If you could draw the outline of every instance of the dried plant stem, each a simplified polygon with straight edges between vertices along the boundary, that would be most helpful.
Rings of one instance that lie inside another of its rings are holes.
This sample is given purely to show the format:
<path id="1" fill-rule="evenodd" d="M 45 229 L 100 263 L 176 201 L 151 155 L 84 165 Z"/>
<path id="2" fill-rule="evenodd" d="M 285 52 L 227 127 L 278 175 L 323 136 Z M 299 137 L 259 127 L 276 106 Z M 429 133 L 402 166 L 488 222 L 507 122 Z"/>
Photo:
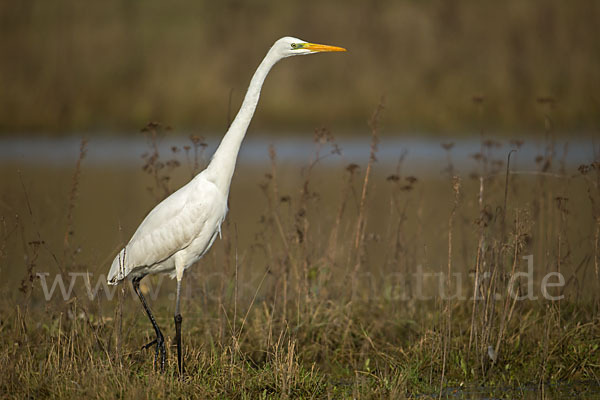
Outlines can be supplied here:
<path id="1" fill-rule="evenodd" d="M 343 188 L 335 220 L 330 234 L 329 243 L 328 258 L 334 264 L 336 259 L 338 250 L 338 236 L 341 224 L 342 218 L 344 214 L 346 207 L 347 200 L 352 189 L 354 178 L 354 166 L 352 166 L 347 168 L 348 172 L 348 177 Z"/>
<path id="2" fill-rule="evenodd" d="M 282 224 L 277 205 L 279 198 L 279 188 L 277 184 L 277 177 L 276 173 L 277 169 L 277 153 L 274 146 L 272 144 L 269 148 L 269 157 L 271 160 L 271 173 L 267 175 L 268 181 L 269 182 L 261 186 L 265 195 L 269 212 L 277 229 L 277 232 L 285 250 L 286 255 L 289 260 L 290 257 L 290 248 L 283 224 Z M 268 191 L 269 183 L 272 185 L 272 190 Z"/>
<path id="3" fill-rule="evenodd" d="M 599 265 L 600 255 L 600 218 L 596 218 L 596 226 L 594 242 L 594 263 L 596 278 L 597 283 L 600 285 Z"/>
<path id="4" fill-rule="evenodd" d="M 503 313 L 501 318 L 500 323 L 499 331 L 497 341 L 495 347 L 495 354 L 498 355 L 499 354 L 499 350 L 503 337 L 506 326 L 509 322 L 512 314 L 512 310 L 518 297 L 519 296 L 514 296 L 510 313 L 509 310 L 509 306 L 511 302 L 510 296 L 506 296 Z M 510 276 L 514 278 L 519 255 L 519 248 L 520 244 L 519 242 L 522 232 L 520 232 L 520 224 L 519 213 L 517 212 L 515 219 L 515 240 L 513 256 L 513 261 L 512 268 Z M 491 361 L 495 364 L 495 359 Z M 511 290 L 513 289 L 509 288 Z"/>
<path id="5" fill-rule="evenodd" d="M 471 350 L 474 336 L 475 326 L 475 318 L 477 302 L 477 294 L 480 284 L 480 268 L 482 256 L 484 237 L 484 228 L 485 220 L 483 203 L 484 185 L 484 179 L 481 175 L 479 179 L 480 184 L 479 189 L 478 201 L 480 213 L 479 230 L 479 237 L 477 249 L 475 268 L 475 274 L 473 294 L 472 314 L 471 315 L 470 333 L 468 347 L 468 353 Z"/>
<path id="6" fill-rule="evenodd" d="M 76 164 L 72 179 L 72 184 L 69 198 L 67 216 L 67 223 L 65 232 L 63 245 L 65 253 L 65 257 L 67 251 L 70 246 L 69 239 L 73 232 L 73 213 L 77 196 L 82 166 L 82 162 L 86 155 L 87 151 L 87 139 L 83 138 L 80 145 L 79 155 Z"/>
<path id="7" fill-rule="evenodd" d="M 365 222 L 365 215 L 366 201 L 370 176 L 373 164 L 377 160 L 376 158 L 378 139 L 378 126 L 380 114 L 384 108 L 384 99 L 382 98 L 376 109 L 373 113 L 369 123 L 371 130 L 371 136 L 370 155 L 365 174 L 359 206 L 359 210 L 356 227 L 354 246 L 356 253 L 356 261 L 354 271 L 354 276 L 360 267 L 361 261 L 361 249 L 364 237 L 366 223 Z"/>
<path id="8" fill-rule="evenodd" d="M 443 340 L 442 365 L 442 369 L 440 381 L 440 385 L 439 398 L 441 398 L 443 385 L 445 377 L 446 364 L 449 346 L 452 334 L 451 329 L 452 321 L 451 310 L 452 312 L 450 290 L 451 292 L 452 260 L 452 248 L 453 250 L 452 233 L 454 224 L 454 220 L 459 201 L 461 181 L 458 177 L 454 175 L 453 180 L 454 201 L 452 210 L 450 214 L 448 225 L 448 261 L 447 266 L 446 289 L 445 296 L 446 294 L 444 314 L 446 316 L 445 321 L 445 326 Z"/>
<path id="9" fill-rule="evenodd" d="M 123 322 L 123 300 L 125 289 L 123 287 L 116 291 L 117 293 L 118 303 L 114 313 L 116 314 L 115 319 L 116 319 L 114 328 L 115 334 L 115 360 L 118 365 L 122 367 L 122 344 Z"/>
<path id="10" fill-rule="evenodd" d="M 272 194 L 266 193 L 269 208 L 271 211 L 271 215 L 275 224 L 286 253 L 286 257 L 290 258 L 290 252 L 288 240 L 278 211 L 277 203 L 279 199 L 279 191 L 276 177 L 277 163 L 276 151 L 274 145 L 269 145 L 269 155 L 271 163 L 271 170 L 270 181 L 272 185 Z"/>
<path id="11" fill-rule="evenodd" d="M 505 177 L 504 198 L 502 212 L 502 223 L 501 227 L 502 231 L 502 237 L 504 237 L 505 231 L 505 226 L 506 212 L 508 196 L 509 181 L 510 173 L 510 161 L 512 153 L 517 151 L 513 149 L 509 153 L 507 157 L 507 161 Z"/>

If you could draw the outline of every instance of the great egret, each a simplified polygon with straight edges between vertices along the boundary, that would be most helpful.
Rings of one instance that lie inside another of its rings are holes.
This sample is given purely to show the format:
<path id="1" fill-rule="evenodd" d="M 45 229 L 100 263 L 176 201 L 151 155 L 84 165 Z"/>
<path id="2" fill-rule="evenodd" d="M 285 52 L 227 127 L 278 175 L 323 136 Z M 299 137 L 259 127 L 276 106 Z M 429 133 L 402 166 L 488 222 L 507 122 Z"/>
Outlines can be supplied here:
<path id="1" fill-rule="evenodd" d="M 257 105 L 263 83 L 272 66 L 280 60 L 292 56 L 314 54 L 320 52 L 347 51 L 340 47 L 311 43 L 292 37 L 283 37 L 274 43 L 252 77 L 246 94 L 240 109 L 213 156 L 206 169 L 197 174 L 191 181 L 165 199 L 152 209 L 142 222 L 127 245 L 116 256 L 111 266 L 107 279 L 109 284 L 114 285 L 128 277 L 152 324 L 157 337 L 143 348 L 155 345 L 155 365 L 160 352 L 160 369 L 164 371 L 165 357 L 164 338 L 139 287 L 140 280 L 149 274 L 168 273 L 177 279 L 175 314 L 174 319 L 175 323 L 179 373 L 182 374 L 181 328 L 180 299 L 181 281 L 185 270 L 201 258 L 209 249 L 220 232 L 220 227 L 227 213 L 227 199 L 239 149 Z"/>

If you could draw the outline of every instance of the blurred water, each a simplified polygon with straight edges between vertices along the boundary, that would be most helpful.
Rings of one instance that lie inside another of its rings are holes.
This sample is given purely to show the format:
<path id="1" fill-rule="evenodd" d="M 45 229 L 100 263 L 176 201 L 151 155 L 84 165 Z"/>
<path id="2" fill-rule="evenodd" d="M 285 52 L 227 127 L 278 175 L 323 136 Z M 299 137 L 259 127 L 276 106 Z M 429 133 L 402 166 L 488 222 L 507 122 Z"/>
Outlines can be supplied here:
<path id="1" fill-rule="evenodd" d="M 396 164 L 404 153 L 403 170 L 417 172 L 444 169 L 450 161 L 455 168 L 462 169 L 478 166 L 474 155 L 482 151 L 492 159 L 505 161 L 510 150 L 517 148 L 515 144 L 505 140 L 492 140 L 486 147 L 479 138 L 452 139 L 407 137 L 401 134 L 394 136 L 387 136 L 380 139 L 376 156 L 380 164 Z M 321 163 L 342 164 L 355 163 L 362 165 L 368 161 L 370 152 L 370 137 L 364 135 L 335 140 L 340 154 L 332 154 L 334 148 L 331 143 L 324 142 L 318 145 L 311 135 L 271 136 L 249 134 L 242 146 L 238 161 L 240 165 L 269 165 L 269 146 L 274 145 L 279 163 L 306 164 L 315 158 L 316 150 L 320 146 Z M 75 137 L 53 138 L 9 137 L 0 139 L 0 162 L 23 163 L 31 165 L 71 166 L 78 157 L 81 138 Z M 590 163 L 600 157 L 600 141 L 591 137 L 576 137 L 567 139 L 561 138 L 553 141 L 541 139 L 524 139 L 522 144 L 511 158 L 511 169 L 536 169 L 536 156 L 553 154 L 554 166 L 564 163 L 565 167 L 576 167 L 583 163 Z M 142 135 L 123 137 L 91 137 L 88 142 L 85 163 L 97 166 L 110 165 L 136 166 L 141 164 L 141 156 L 151 150 L 148 140 Z M 177 146 L 180 150 L 176 157 L 185 161 L 183 147 L 192 145 L 187 136 L 163 137 L 157 145 L 163 161 L 173 157 L 172 147 Z M 218 143 L 218 139 L 208 139 L 204 159 L 210 158 Z M 444 148 L 443 144 L 453 144 L 449 150 Z"/>

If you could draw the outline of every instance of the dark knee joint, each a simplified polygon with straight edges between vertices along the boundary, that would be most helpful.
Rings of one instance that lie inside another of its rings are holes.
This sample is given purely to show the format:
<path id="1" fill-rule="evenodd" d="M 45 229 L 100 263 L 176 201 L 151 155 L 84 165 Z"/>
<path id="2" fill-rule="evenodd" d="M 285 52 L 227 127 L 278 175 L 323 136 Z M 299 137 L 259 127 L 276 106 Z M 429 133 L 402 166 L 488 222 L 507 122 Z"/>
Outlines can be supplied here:
<path id="1" fill-rule="evenodd" d="M 178 315 L 175 315 L 174 319 L 176 323 L 180 323 L 182 322 L 182 318 L 181 314 L 176 314 Z"/>

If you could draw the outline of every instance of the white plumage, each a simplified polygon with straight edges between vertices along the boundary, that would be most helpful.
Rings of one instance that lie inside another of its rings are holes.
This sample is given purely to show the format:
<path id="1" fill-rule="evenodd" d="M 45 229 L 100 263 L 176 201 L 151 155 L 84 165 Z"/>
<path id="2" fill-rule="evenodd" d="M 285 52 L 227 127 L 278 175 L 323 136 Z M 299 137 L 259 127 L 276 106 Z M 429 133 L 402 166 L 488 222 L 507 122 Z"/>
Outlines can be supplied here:
<path id="1" fill-rule="evenodd" d="M 133 278 L 161 272 L 170 273 L 171 278 L 175 278 L 177 265 L 184 270 L 200 259 L 210 247 L 219 233 L 221 224 L 227 214 L 227 193 L 222 191 L 208 178 L 206 170 L 198 174 L 195 178 L 158 204 L 146 217 L 140 225 L 129 242 L 114 259 L 107 279 L 110 284 L 115 284 L 127 277 Z"/>
<path id="2" fill-rule="evenodd" d="M 175 313 L 176 336 L 179 372 L 182 373 L 181 334 L 181 316 L 179 312 L 181 279 L 185 270 L 201 258 L 209 249 L 220 232 L 220 228 L 227 212 L 227 199 L 239 149 L 257 105 L 263 83 L 272 66 L 280 60 L 287 57 L 333 51 L 346 51 L 339 47 L 309 43 L 293 37 L 284 37 L 275 42 L 253 75 L 243 102 L 239 111 L 212 158 L 208 166 L 188 183 L 158 204 L 144 219 L 128 243 L 116 256 L 111 266 L 107 279 L 109 284 L 114 285 L 127 278 L 131 279 L 134 288 L 156 332 L 157 338 L 145 347 L 156 344 L 155 363 L 160 351 L 161 359 L 160 369 L 164 369 L 165 359 L 164 338 L 139 288 L 139 281 L 148 274 L 167 273 L 177 278 L 177 291 Z"/>

